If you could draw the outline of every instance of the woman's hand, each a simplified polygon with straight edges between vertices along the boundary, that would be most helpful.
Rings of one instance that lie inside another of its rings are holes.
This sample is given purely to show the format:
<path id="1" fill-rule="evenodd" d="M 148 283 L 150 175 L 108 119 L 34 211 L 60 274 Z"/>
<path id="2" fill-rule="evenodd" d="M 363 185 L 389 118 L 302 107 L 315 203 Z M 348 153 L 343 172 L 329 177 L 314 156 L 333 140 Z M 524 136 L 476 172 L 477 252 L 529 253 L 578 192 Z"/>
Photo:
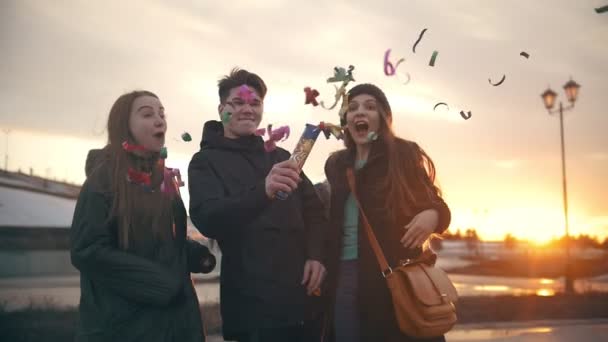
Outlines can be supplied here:
<path id="1" fill-rule="evenodd" d="M 414 217 L 409 224 L 408 224 L 403 228 L 407 231 L 405 233 L 400 241 L 406 249 L 412 249 L 421 246 L 429 238 L 432 233 L 434 233 L 439 221 L 439 213 L 434 209 L 428 209 L 421 212 Z"/>

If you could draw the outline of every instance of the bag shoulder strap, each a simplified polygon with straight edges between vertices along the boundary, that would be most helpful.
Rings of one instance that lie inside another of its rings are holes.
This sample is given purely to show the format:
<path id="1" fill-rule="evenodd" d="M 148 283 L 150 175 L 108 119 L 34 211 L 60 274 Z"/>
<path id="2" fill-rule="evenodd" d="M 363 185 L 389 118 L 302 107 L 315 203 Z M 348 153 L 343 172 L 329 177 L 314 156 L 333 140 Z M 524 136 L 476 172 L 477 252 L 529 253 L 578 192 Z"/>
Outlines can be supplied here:
<path id="1" fill-rule="evenodd" d="M 351 193 L 357 204 L 359 210 L 363 225 L 365 231 L 371 246 L 373 250 L 380 268 L 383 276 L 385 277 L 392 272 L 392 270 L 387 261 L 376 237 L 362 208 L 356 193 L 356 189 L 354 173 L 352 168 L 348 168 L 346 171 L 346 175 Z"/>

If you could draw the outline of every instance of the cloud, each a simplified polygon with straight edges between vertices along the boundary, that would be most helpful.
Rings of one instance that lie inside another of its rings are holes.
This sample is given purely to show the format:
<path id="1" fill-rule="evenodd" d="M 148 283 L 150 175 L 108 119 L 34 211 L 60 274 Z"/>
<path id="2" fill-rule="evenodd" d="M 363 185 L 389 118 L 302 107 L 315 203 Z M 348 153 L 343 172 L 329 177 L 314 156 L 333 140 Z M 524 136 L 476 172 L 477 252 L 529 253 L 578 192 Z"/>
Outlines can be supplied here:
<path id="1" fill-rule="evenodd" d="M 457 144 L 459 156 L 495 160 L 497 156 L 526 155 L 525 159 L 542 158 L 555 153 L 555 122 L 546 116 L 539 95 L 548 84 L 561 85 L 572 75 L 583 86 L 577 107 L 587 118 L 577 127 L 568 127 L 568 133 L 584 144 L 601 135 L 608 122 L 600 96 L 608 91 L 603 75 L 608 74 L 608 46 L 602 43 L 608 35 L 603 19 L 584 5 L 563 0 L 551 2 L 551 7 L 530 1 L 496 2 L 482 6 L 476 1 L 330 1 L 311 0 L 304 3 L 275 0 L 230 2 L 144 0 L 92 2 L 22 0 L 2 2 L 0 14 L 2 62 L 0 68 L 0 126 L 88 138 L 101 131 L 112 103 L 122 93 L 140 87 L 158 92 L 169 114 L 169 134 L 177 137 L 185 130 L 198 137 L 204 121 L 217 118 L 217 79 L 238 65 L 259 73 L 269 85 L 265 120 L 297 127 L 305 122 L 337 121 L 335 113 L 303 105 L 303 88 L 308 85 L 321 91 L 319 99 L 332 100 L 334 91 L 325 81 L 336 65 L 354 64 L 357 82 L 372 82 L 384 89 L 393 107 L 398 135 L 422 140 L 424 146 L 432 145 L 437 159 L 447 158 Z M 407 58 L 398 71 L 412 75 L 408 85 L 382 74 L 382 59 L 385 49 L 393 48 L 393 59 Z M 505 84 L 492 88 L 486 80 L 506 75 Z M 410 48 L 424 27 L 427 31 L 414 54 Z M 435 67 L 427 66 L 432 50 L 440 51 Z M 447 102 L 451 110 L 432 109 L 436 102 Z M 471 110 L 473 117 L 465 122 L 458 112 Z M 528 60 L 518 55 L 524 49 L 532 55 Z"/>

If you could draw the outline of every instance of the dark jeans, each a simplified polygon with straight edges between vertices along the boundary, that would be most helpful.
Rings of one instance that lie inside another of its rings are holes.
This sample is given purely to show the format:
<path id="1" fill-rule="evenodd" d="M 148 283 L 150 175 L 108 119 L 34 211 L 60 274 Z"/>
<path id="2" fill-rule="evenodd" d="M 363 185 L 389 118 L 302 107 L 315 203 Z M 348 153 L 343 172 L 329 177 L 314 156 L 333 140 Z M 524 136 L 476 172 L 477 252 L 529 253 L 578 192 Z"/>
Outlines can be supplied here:
<path id="1" fill-rule="evenodd" d="M 321 340 L 321 321 L 314 320 L 316 321 L 308 321 L 300 325 L 282 327 L 258 329 L 254 331 L 241 334 L 234 341 L 243 342 L 317 342 Z"/>
<path id="2" fill-rule="evenodd" d="M 349 260 L 347 261 L 341 261 L 340 272 L 338 278 L 338 288 L 335 306 L 334 323 L 336 342 L 358 342 L 360 339 L 358 327 L 359 327 L 359 319 L 357 307 L 358 260 Z"/>

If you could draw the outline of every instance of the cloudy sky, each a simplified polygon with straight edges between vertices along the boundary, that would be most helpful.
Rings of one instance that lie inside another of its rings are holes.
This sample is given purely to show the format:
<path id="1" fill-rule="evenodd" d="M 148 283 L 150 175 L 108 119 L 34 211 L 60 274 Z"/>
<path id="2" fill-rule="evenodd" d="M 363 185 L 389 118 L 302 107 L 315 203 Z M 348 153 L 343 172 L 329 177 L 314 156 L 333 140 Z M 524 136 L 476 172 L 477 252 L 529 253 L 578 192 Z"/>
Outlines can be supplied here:
<path id="1" fill-rule="evenodd" d="M 500 239 L 508 232 L 533 240 L 545 240 L 563 234 L 559 132 L 559 119 L 548 115 L 539 96 L 550 85 L 566 103 L 562 87 L 571 77 L 582 86 L 579 99 L 565 120 L 568 185 L 572 232 L 608 236 L 608 98 L 608 13 L 598 14 L 592 9 L 608 4 L 608 0 L 421 1 L 336 1 L 236 0 L 228 2 L 197 0 L 186 1 L 138 0 L 123 2 L 4 0 L 0 2 L 0 159 L 1 167 L 8 149 L 8 168 L 78 183 L 84 181 L 84 161 L 88 149 L 103 146 L 105 139 L 104 127 L 111 104 L 120 94 L 135 89 L 150 89 L 159 95 L 169 115 L 169 164 L 185 170 L 192 154 L 197 151 L 203 122 L 217 118 L 217 80 L 236 65 L 260 74 L 269 86 L 264 123 L 289 124 L 295 134 L 281 146 L 292 149 L 305 122 L 337 121 L 337 113 L 304 105 L 304 86 L 316 87 L 325 101 L 333 99 L 333 86 L 324 82 L 335 66 L 354 65 L 356 82 L 373 82 L 385 90 L 394 110 L 396 130 L 400 136 L 417 141 L 434 159 L 443 193 L 454 214 L 451 229 L 477 227 L 483 238 Z M 304 170 L 315 181 L 323 180 L 323 164 L 329 153 L 341 147 L 339 142 L 320 139 Z M 391 59 L 406 58 L 395 78 L 383 75 L 383 55 L 391 47 Z M 423 28 L 428 29 L 414 53 L 411 48 Z M 178 138 L 186 130 L 196 140 L 187 144 Z M 434 50 L 440 52 L 434 67 L 427 65 Z M 495 88 L 487 80 L 498 81 L 504 73 L 506 81 Z M 432 109 L 436 102 L 448 102 L 449 108 Z M 464 120 L 458 112 L 472 111 L 472 119 Z M 521 50 L 530 53 L 529 60 L 520 56 Z M 412 81 L 403 84 L 408 72 Z"/>

